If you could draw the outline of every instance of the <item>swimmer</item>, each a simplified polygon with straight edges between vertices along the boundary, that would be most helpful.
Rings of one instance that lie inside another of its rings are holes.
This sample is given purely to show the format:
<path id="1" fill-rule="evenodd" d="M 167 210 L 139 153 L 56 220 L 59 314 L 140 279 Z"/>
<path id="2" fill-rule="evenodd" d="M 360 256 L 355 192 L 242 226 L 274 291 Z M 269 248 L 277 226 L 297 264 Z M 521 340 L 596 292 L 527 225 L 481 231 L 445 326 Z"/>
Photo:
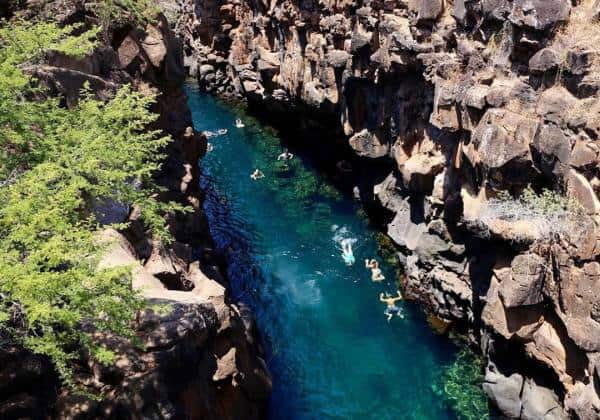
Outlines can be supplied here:
<path id="1" fill-rule="evenodd" d="M 394 314 L 398 315 L 400 318 L 400 308 L 395 305 L 396 302 L 403 299 L 403 298 L 399 290 L 397 292 L 397 297 L 393 297 L 386 292 L 385 294 L 382 292 L 379 297 L 380 302 L 386 303 L 387 307 L 386 306 L 385 314 L 389 323 Z"/>
<path id="2" fill-rule="evenodd" d="M 239 119 L 236 119 L 235 123 L 235 127 L 238 128 L 243 128 L 246 126 L 242 123 L 241 119 L 237 118 Z"/>
<path id="3" fill-rule="evenodd" d="M 265 177 L 264 173 L 257 168 L 254 172 L 250 175 L 251 179 L 256 180 L 261 179 Z"/>
<path id="4" fill-rule="evenodd" d="M 228 130 L 226 129 L 219 129 L 217 132 L 218 135 L 223 135 L 227 134 Z"/>
<path id="5" fill-rule="evenodd" d="M 293 159 L 294 155 L 293 154 L 289 152 L 287 148 L 285 148 L 283 152 L 277 158 L 278 161 L 282 160 L 287 161 Z"/>
<path id="6" fill-rule="evenodd" d="M 366 259 L 365 262 L 365 267 L 371 269 L 371 273 L 372 275 L 371 277 L 372 281 L 381 281 L 385 279 L 384 275 L 383 275 L 381 270 L 379 267 L 378 262 L 374 259 L 368 260 L 370 259 Z"/>
<path id="7" fill-rule="evenodd" d="M 355 262 L 355 258 L 353 254 L 351 240 L 347 239 L 343 239 L 341 243 L 342 247 L 342 257 L 347 266 L 352 266 Z"/>
<path id="8" fill-rule="evenodd" d="M 210 152 L 212 152 L 214 150 L 214 146 L 210 143 L 207 143 L 207 153 Z"/>

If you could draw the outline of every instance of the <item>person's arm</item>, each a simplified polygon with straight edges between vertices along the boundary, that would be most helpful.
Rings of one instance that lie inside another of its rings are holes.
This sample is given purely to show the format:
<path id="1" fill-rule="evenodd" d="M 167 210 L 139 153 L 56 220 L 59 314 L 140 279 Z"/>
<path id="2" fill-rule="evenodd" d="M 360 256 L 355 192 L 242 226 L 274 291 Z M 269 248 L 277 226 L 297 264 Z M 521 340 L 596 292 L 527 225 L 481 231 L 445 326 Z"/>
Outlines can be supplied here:
<path id="1" fill-rule="evenodd" d="M 294 158 L 294 154 L 290 153 L 289 154 L 289 159 L 290 159 Z"/>
<path id="2" fill-rule="evenodd" d="M 386 302 L 386 300 L 382 297 L 384 296 L 383 293 L 380 293 L 379 298 L 380 302 Z"/>

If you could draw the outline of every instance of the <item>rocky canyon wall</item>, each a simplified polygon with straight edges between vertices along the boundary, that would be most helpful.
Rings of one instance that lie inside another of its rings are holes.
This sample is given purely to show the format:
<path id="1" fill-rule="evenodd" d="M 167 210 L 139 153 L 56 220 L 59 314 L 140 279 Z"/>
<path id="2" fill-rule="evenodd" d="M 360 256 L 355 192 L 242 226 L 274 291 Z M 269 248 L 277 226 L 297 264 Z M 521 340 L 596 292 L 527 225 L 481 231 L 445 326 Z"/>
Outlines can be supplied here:
<path id="1" fill-rule="evenodd" d="M 165 189 L 157 199 L 174 201 L 189 206 L 192 212 L 171 216 L 167 221 L 174 240 L 168 245 L 154 239 L 139 221 L 139 210 L 119 203 L 104 203 L 95 208 L 97 219 L 103 223 L 129 222 L 129 228 L 121 232 L 111 229 L 102 231 L 101 240 L 110 241 L 109 251 L 100 262 L 102 266 L 133 266 L 133 287 L 140 291 L 150 306 L 133 321 L 141 346 L 97 331 L 93 334 L 99 342 L 110 342 L 119 349 L 115 365 L 105 366 L 91 362 L 84 354 L 74 379 L 77 391 L 61 386 L 48 361 L 16 346 L 0 346 L 0 417 L 4 419 L 19 418 L 132 418 L 255 419 L 264 416 L 271 383 L 248 309 L 229 301 L 222 263 L 214 252 L 199 190 L 199 161 L 206 151 L 206 139 L 194 129 L 183 86 L 185 76 L 181 43 L 170 29 L 166 19 L 161 16 L 141 29 L 131 21 L 115 22 L 101 34 L 101 41 L 92 54 L 81 60 L 51 53 L 46 62 L 27 68 L 51 94 L 63 98 L 64 106 L 72 106 L 76 101 L 85 82 L 98 98 L 108 98 L 122 85 L 129 84 L 140 91 L 158 95 L 154 110 L 160 116 L 155 127 L 172 136 L 173 141 L 164 152 L 166 157 L 156 181 Z M 15 3 L 12 11 L 28 19 L 49 19 L 63 23 L 98 24 L 90 1 L 64 1 Z"/>
<path id="2" fill-rule="evenodd" d="M 355 193 L 368 207 L 377 208 L 389 236 L 395 243 L 406 274 L 402 281 L 406 297 L 420 301 L 433 315 L 467 334 L 488 360 L 483 387 L 493 401 L 508 417 L 525 419 L 596 418 L 600 417 L 600 312 L 599 173 L 600 95 L 600 3 L 596 1 L 538 0 L 196 0 L 161 2 L 184 41 L 185 66 L 207 92 L 246 99 L 250 106 L 304 131 L 300 142 L 319 153 L 333 143 L 341 147 L 330 157 L 329 166 L 356 186 Z"/>

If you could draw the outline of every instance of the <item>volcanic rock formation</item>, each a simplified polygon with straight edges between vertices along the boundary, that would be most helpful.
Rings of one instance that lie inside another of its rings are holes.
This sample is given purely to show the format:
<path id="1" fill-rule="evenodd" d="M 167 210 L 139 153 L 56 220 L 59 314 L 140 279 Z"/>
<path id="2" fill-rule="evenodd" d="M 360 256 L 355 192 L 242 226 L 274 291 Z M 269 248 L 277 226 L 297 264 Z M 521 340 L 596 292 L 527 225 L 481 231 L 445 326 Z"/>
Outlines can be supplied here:
<path id="1" fill-rule="evenodd" d="M 185 77 L 181 44 L 162 15 L 143 29 L 127 22 L 115 23 L 102 34 L 104 41 L 86 58 L 78 60 L 52 53 L 46 63 L 27 68 L 53 94 L 63 98 L 65 107 L 75 103 L 85 82 L 98 98 L 108 98 L 123 84 L 130 84 L 137 90 L 158 94 L 154 110 L 159 116 L 156 127 L 174 138 L 165 151 L 166 158 L 156 180 L 165 189 L 157 199 L 174 201 L 191 207 L 191 212 L 171 216 L 167 222 L 175 241 L 166 246 L 152 236 L 139 221 L 139 210 L 116 203 L 99 203 L 95 210 L 101 223 L 130 222 L 130 227 L 124 233 L 107 228 L 98 239 L 110 245 L 100 265 L 133 267 L 133 285 L 149 302 L 148 309 L 133 320 L 142 346 L 95 331 L 96 340 L 116 343 L 119 349 L 117 362 L 108 368 L 84 357 L 74 379 L 76 386 L 103 398 L 97 400 L 60 386 L 49 362 L 18 347 L 0 348 L 0 418 L 154 418 L 251 419 L 263 417 L 272 384 L 257 341 L 251 316 L 246 308 L 229 301 L 222 265 L 214 252 L 199 188 L 199 160 L 206 152 L 206 137 L 194 131 L 186 96 L 182 87 Z M 62 23 L 82 22 L 88 26 L 97 23 L 90 2 L 74 0 L 70 1 L 29 2 L 20 12 L 27 18 L 49 17 Z"/>
<path id="2" fill-rule="evenodd" d="M 407 276 L 402 282 L 406 295 L 423 303 L 432 314 L 466 332 L 488 360 L 484 388 L 494 403 L 510 418 L 598 418 L 600 414 L 599 384 L 600 316 L 599 169 L 600 63 L 600 2 L 576 0 L 197 0 L 161 2 L 184 41 L 185 66 L 207 92 L 242 98 L 254 109 L 306 130 L 302 142 L 319 153 L 333 143 L 341 146 L 328 159 L 333 172 L 338 159 L 351 159 L 355 174 L 341 174 L 357 186 L 357 195 L 370 207 L 378 207 L 388 234 L 398 246 L 398 256 Z"/>

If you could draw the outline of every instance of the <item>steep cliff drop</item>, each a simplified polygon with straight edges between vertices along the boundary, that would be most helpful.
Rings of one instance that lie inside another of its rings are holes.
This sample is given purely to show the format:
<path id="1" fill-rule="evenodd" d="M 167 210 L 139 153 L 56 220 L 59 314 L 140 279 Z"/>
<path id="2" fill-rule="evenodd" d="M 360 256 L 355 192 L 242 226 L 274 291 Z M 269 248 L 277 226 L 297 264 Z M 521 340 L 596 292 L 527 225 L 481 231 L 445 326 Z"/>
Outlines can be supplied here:
<path id="1" fill-rule="evenodd" d="M 429 312 L 467 334 L 487 358 L 485 392 L 507 416 L 515 418 L 598 418 L 600 412 L 598 354 L 600 348 L 598 216 L 600 211 L 598 162 L 599 108 L 598 55 L 599 9 L 598 1 L 539 0 L 257 1 L 224 1 L 197 0 L 193 2 L 162 2 L 174 17 L 175 28 L 184 39 L 185 65 L 206 92 L 246 99 L 250 107 L 302 133 L 301 142 L 324 156 L 330 170 L 357 186 L 355 194 L 381 217 L 407 275 L 404 285 L 406 296 L 422 302 Z"/>
<path id="2" fill-rule="evenodd" d="M 208 95 L 199 93 L 196 86 L 187 91 L 196 128 L 214 132 L 225 127 L 227 134 L 211 138 L 215 148 L 203 159 L 202 185 L 206 192 L 204 205 L 216 246 L 227 258 L 232 295 L 247 303 L 256 316 L 257 326 L 267 349 L 266 362 L 274 380 L 267 420 L 297 420 L 329 418 L 386 419 L 434 419 L 489 418 L 488 403 L 481 389 L 469 384 L 469 378 L 459 375 L 453 382 L 447 376 L 456 359 L 458 346 L 428 329 L 425 318 L 417 305 L 398 301 L 390 311 L 380 297 L 382 293 L 397 295 L 393 255 L 387 258 L 378 251 L 379 234 L 361 214 L 359 205 L 336 189 L 327 177 L 320 175 L 307 155 L 293 149 L 294 158 L 284 163 L 276 158 L 282 153 L 281 138 L 258 121 Z M 364 266 L 367 259 L 377 258 L 385 280 L 373 281 L 370 269 Z M 343 243 L 351 243 L 356 263 L 348 265 L 342 257 Z M 255 168 L 260 168 L 264 178 L 253 180 L 249 176 Z M 237 129 L 234 124 L 236 118 L 242 118 L 245 128 Z M 446 390 L 458 386 L 461 392 L 454 394 Z M 474 383 L 483 377 L 477 372 Z"/>
<path id="3" fill-rule="evenodd" d="M 175 215 L 167 220 L 174 241 L 165 245 L 154 238 L 139 221 L 140 210 L 116 204 L 97 210 L 100 223 L 129 222 L 129 227 L 121 232 L 109 228 L 102 232 L 102 240 L 110 241 L 110 247 L 100 266 L 125 266 L 133 268 L 133 287 L 141 292 L 150 305 L 133 321 L 140 343 L 136 344 L 98 331 L 93 339 L 118 343 L 117 360 L 108 367 L 92 361 L 84 355 L 73 379 L 74 388 L 62 387 L 49 361 L 3 339 L 0 348 L 0 418 L 131 418 L 254 419 L 263 418 L 271 384 L 253 328 L 252 318 L 245 308 L 230 301 L 224 268 L 216 254 L 202 207 L 203 197 L 199 189 L 199 160 L 206 152 L 206 138 L 194 129 L 183 86 L 185 75 L 180 42 L 172 32 L 164 16 L 159 15 L 142 28 L 134 20 L 115 21 L 104 27 L 99 44 L 90 55 L 78 61 L 57 53 L 48 54 L 47 61 L 27 68 L 48 92 L 60 98 L 67 108 L 76 102 L 85 83 L 98 98 L 107 99 L 123 84 L 129 84 L 139 91 L 158 94 L 153 111 L 159 115 L 155 128 L 171 135 L 174 141 L 165 149 L 165 159 L 156 181 L 165 188 L 157 200 L 171 200 L 189 206 L 190 212 Z M 0 5 L 0 14 L 9 16 L 13 13 L 27 19 L 48 19 L 60 23 L 80 23 L 85 27 L 99 24 L 95 2 L 74 1 L 9 2 L 10 14 Z"/>

